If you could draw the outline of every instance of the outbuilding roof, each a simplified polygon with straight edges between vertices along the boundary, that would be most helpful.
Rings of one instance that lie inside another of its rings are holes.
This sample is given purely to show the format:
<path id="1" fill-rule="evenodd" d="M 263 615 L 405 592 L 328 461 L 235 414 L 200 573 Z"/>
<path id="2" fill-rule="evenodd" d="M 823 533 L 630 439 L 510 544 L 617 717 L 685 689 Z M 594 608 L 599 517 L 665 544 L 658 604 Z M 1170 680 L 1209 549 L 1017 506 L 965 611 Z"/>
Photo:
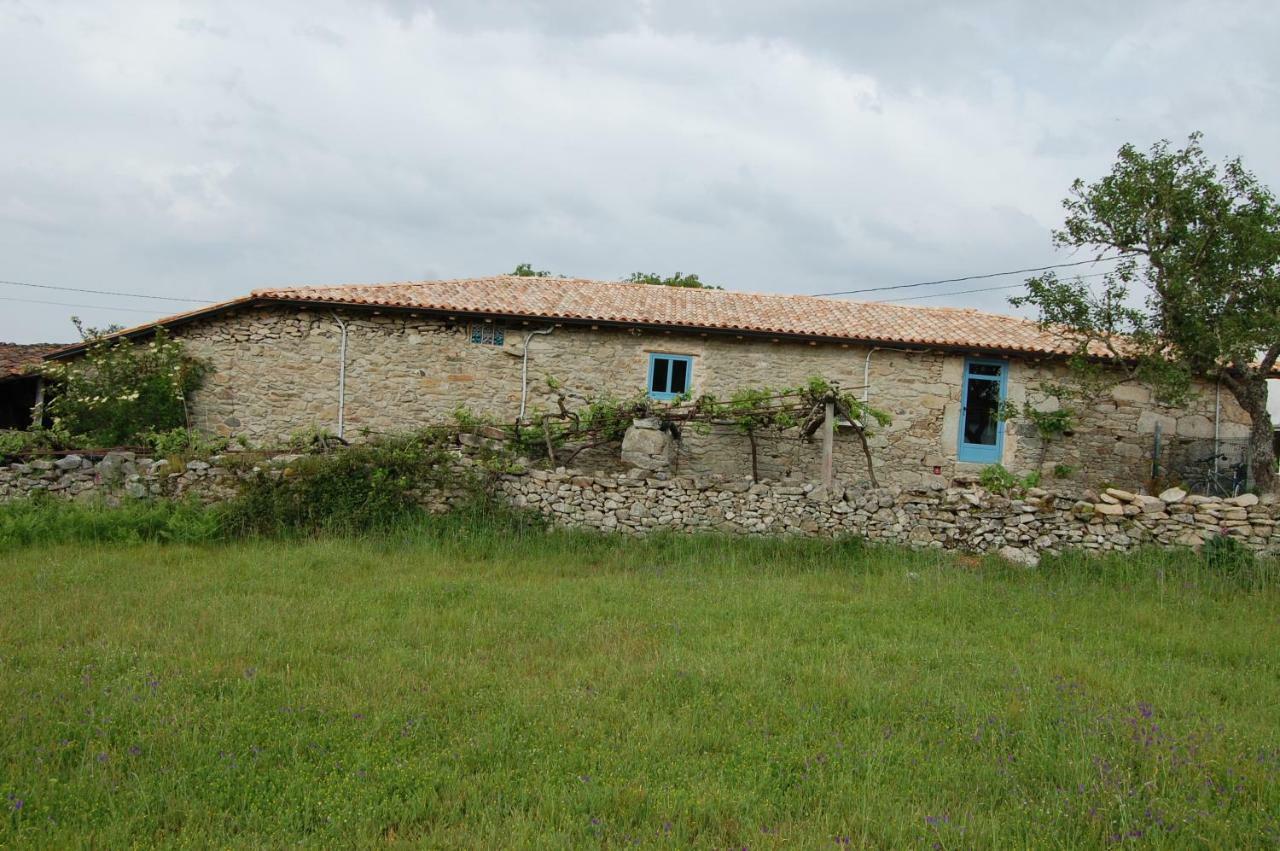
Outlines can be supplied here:
<path id="1" fill-rule="evenodd" d="M 280 287 L 255 290 L 248 296 L 166 318 L 118 333 L 129 337 L 146 333 L 155 327 L 181 324 L 234 308 L 273 303 L 306 304 L 417 311 L 448 315 L 489 316 L 583 324 L 634 326 L 830 341 L 1062 355 L 1073 352 L 1072 343 L 1029 320 L 970 309 L 908 306 L 799 295 L 768 294 L 562 278 L 495 276 L 456 280 L 354 285 Z M 74 354 L 82 345 L 62 349 L 57 355 Z"/>
<path id="2" fill-rule="evenodd" d="M 0 342 L 0 381 L 27 375 L 31 368 L 39 364 L 45 356 L 64 347 L 66 344 L 24 344 Z"/>

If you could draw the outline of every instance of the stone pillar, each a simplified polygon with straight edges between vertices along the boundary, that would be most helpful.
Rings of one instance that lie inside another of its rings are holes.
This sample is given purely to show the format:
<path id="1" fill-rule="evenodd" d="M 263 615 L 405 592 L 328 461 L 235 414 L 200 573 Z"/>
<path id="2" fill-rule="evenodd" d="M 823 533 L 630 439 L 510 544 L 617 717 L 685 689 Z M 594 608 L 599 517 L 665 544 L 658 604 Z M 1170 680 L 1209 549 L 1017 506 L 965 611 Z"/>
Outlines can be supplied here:
<path id="1" fill-rule="evenodd" d="M 629 466 L 651 471 L 661 471 L 670 469 L 674 464 L 676 456 L 675 442 L 670 432 L 663 429 L 661 421 L 655 418 L 635 419 L 627 430 L 622 441 L 621 453 L 622 461 Z"/>

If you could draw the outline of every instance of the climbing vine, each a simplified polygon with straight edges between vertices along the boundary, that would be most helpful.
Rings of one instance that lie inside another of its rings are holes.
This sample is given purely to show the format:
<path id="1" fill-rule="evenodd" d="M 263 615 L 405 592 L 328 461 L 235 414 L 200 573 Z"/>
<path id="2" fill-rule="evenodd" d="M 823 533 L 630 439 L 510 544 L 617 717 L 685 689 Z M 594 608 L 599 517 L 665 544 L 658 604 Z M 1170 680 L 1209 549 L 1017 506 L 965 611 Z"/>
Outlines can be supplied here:
<path id="1" fill-rule="evenodd" d="M 1028 397 L 1019 405 L 1008 401 L 1002 402 L 998 415 L 1005 422 L 1021 419 L 1032 425 L 1041 441 L 1038 470 L 1045 464 L 1050 445 L 1074 434 L 1076 426 L 1077 410 L 1067 403 L 1082 397 L 1088 391 L 1078 388 L 1073 388 L 1058 382 L 1045 381 L 1030 390 Z"/>
<path id="2" fill-rule="evenodd" d="M 454 414 L 459 425 L 465 429 L 497 428 L 519 453 L 546 458 L 552 464 L 569 464 L 582 451 L 620 441 L 635 419 L 656 418 L 663 429 L 679 437 L 685 427 L 705 432 L 714 426 L 731 428 L 747 437 L 751 452 L 753 480 L 758 480 L 758 436 L 765 432 L 781 433 L 796 429 L 801 440 L 810 440 L 824 422 L 828 403 L 842 428 L 851 429 L 861 444 L 872 484 L 876 479 L 867 437 L 874 427 L 888 425 L 890 416 L 823 377 L 814 377 L 799 386 L 779 388 L 767 387 L 739 389 L 724 400 L 708 393 L 695 398 L 683 396 L 665 403 L 642 395 L 622 399 L 608 394 L 589 398 L 566 388 L 550 376 L 546 382 L 552 394 L 552 405 L 506 427 L 485 421 L 462 409 Z"/>

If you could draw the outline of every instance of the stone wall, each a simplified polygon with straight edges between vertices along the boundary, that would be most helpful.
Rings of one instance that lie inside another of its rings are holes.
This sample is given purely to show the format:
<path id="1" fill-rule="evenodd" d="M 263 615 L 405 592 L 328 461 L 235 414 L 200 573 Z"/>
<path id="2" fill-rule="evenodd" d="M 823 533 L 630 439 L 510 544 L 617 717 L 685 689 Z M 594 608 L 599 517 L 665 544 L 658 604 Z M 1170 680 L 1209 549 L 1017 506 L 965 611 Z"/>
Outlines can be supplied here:
<path id="1" fill-rule="evenodd" d="M 528 332 L 553 326 L 552 333 L 529 340 L 527 407 L 531 411 L 553 406 L 547 375 L 587 397 L 606 392 L 622 398 L 644 392 L 650 353 L 677 353 L 693 357 L 693 392 L 727 397 L 737 389 L 797 385 L 816 374 L 839 382 L 845 389 L 866 387 L 867 401 L 893 414 L 893 424 L 878 430 L 871 441 L 880 482 L 915 486 L 936 485 L 978 469 L 956 461 L 965 354 L 763 340 L 722 335 L 548 325 L 536 322 L 507 324 L 503 346 L 470 343 L 470 323 L 395 312 L 346 311 L 338 315 L 349 325 L 345 403 L 346 434 L 357 439 L 362 432 L 392 433 L 443 422 L 460 406 L 509 424 L 520 413 L 522 356 Z M 208 360 L 214 370 L 192 402 L 194 424 L 208 431 L 243 438 L 258 446 L 281 446 L 293 432 L 309 428 L 337 429 L 340 326 L 330 311 L 274 307 L 223 314 L 176 329 L 194 354 Z M 1021 474 L 1041 467 L 1046 481 L 1056 466 L 1065 465 L 1077 486 L 1143 482 L 1149 477 L 1153 432 L 1159 423 L 1167 440 L 1213 434 L 1214 393 L 1205 391 L 1183 410 L 1159 406 L 1142 386 L 1123 383 L 1085 407 L 1076 434 L 1043 450 L 1033 430 L 1017 422 L 1007 423 L 1003 464 Z M 729 429 L 713 429 L 708 435 L 686 430 L 675 465 L 679 473 L 738 475 L 750 469 L 747 438 Z M 820 461 L 820 445 L 785 436 L 760 436 L 760 472 L 765 478 L 817 477 Z M 1061 363 L 1011 358 L 1008 399 L 1017 406 L 1041 380 L 1066 375 Z M 845 482 L 866 480 L 861 452 L 852 434 L 837 435 L 836 476 Z M 1246 436 L 1248 418 L 1227 394 L 1222 394 L 1221 436 Z M 594 453 L 591 467 L 609 467 L 609 453 Z"/>
<path id="2" fill-rule="evenodd" d="M 831 493 L 807 483 L 749 483 L 690 477 L 659 479 L 628 474 L 601 476 L 533 470 L 524 475 L 505 477 L 502 486 L 515 505 L 539 511 L 560 526 L 639 534 L 666 531 L 685 533 L 716 532 L 739 535 L 855 536 L 878 542 L 980 553 L 995 552 L 1018 562 L 1033 563 L 1040 553 L 1079 549 L 1094 551 L 1125 551 L 1141 546 L 1198 547 L 1215 534 L 1230 536 L 1257 553 L 1280 554 L 1279 508 L 1274 497 L 1260 498 L 1251 494 L 1220 501 L 1171 488 L 1156 497 L 1113 489 L 1079 499 L 1036 488 L 1016 498 L 993 494 L 963 479 L 957 486 L 891 487 L 872 489 L 834 489 Z"/>
<path id="3" fill-rule="evenodd" d="M 494 490 L 513 505 L 541 513 L 555 525 L 629 534 L 714 532 L 735 535 L 859 536 L 872 541 L 982 553 L 993 552 L 1030 565 L 1041 553 L 1067 550 L 1124 551 L 1143 545 L 1196 547 L 1213 535 L 1227 535 L 1261 554 L 1280 554 L 1280 507 L 1274 498 L 1249 495 L 1226 500 L 1192 496 L 1173 488 L 1155 497 L 1113 489 L 1077 498 L 1036 488 L 1016 499 L 989 493 L 964 478 L 952 484 L 872 489 L 835 487 L 831 493 L 799 481 L 760 483 L 709 476 L 669 476 L 641 471 L 604 475 L 565 470 L 531 470 L 518 474 L 503 474 L 493 479 Z M 234 494 L 237 478 L 264 468 L 286 476 L 297 454 L 232 464 L 220 456 L 179 466 L 126 453 L 111 453 L 97 460 L 74 455 L 0 467 L 0 502 L 43 491 L 68 499 L 117 501 L 191 496 L 211 503 Z M 445 511 L 461 493 L 424 493 L 424 503 L 433 511 Z M 454 462 L 460 471 L 475 464 L 469 456 L 458 454 Z"/>

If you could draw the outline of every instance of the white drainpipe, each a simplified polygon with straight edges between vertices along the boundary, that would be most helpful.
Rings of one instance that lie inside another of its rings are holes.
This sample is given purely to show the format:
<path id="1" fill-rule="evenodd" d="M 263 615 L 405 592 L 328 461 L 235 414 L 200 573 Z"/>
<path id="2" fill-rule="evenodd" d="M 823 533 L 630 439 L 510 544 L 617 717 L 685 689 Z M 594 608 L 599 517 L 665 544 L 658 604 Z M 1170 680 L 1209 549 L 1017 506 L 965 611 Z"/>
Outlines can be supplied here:
<path id="1" fill-rule="evenodd" d="M 518 420 L 523 423 L 525 417 L 528 391 L 527 380 L 529 349 L 529 343 L 533 336 L 548 335 L 554 331 L 554 325 L 549 327 L 532 331 L 526 334 L 524 339 L 522 357 L 521 385 L 522 385 L 519 415 Z"/>
<path id="2" fill-rule="evenodd" d="M 335 322 L 339 325 L 341 333 L 340 342 L 340 362 L 338 392 L 338 399 L 339 403 L 337 425 L 337 435 L 338 439 L 344 439 L 345 423 L 345 386 L 348 342 L 348 325 L 335 313 L 331 314 Z"/>
<path id="3" fill-rule="evenodd" d="M 872 347 L 868 352 L 864 364 L 864 374 L 862 396 L 862 403 L 867 403 L 869 399 L 869 369 L 872 356 L 880 347 Z"/>

